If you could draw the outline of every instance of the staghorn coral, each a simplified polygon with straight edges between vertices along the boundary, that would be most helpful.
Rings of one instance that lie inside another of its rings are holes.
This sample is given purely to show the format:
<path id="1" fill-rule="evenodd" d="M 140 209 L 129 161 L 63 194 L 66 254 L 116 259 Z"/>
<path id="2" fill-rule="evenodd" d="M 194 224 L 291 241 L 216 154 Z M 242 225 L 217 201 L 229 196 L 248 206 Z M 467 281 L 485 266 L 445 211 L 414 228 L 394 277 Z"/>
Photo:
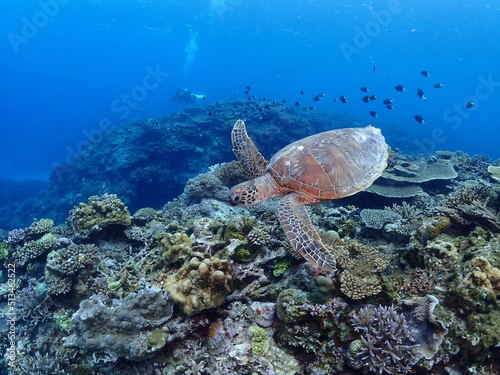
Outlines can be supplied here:
<path id="1" fill-rule="evenodd" d="M 131 225 L 130 213 L 128 209 L 116 195 L 112 194 L 104 194 L 101 196 L 92 196 L 88 199 L 88 203 L 81 203 L 70 211 L 70 215 L 68 219 L 68 224 L 76 233 L 81 232 L 89 232 L 95 229 L 100 229 L 113 224 L 118 224 L 126 226 Z"/>
<path id="2" fill-rule="evenodd" d="M 28 374 L 33 375 L 65 375 L 68 373 L 65 369 L 69 362 L 69 358 L 66 356 L 64 351 L 56 349 L 52 349 L 42 355 L 40 351 L 36 351 L 33 355 L 22 355 L 20 358 L 16 357 L 15 365 L 10 368 L 9 375 L 24 375 Z"/>
<path id="3" fill-rule="evenodd" d="M 349 349 L 351 360 L 351 366 L 358 368 L 365 367 L 372 372 L 392 374 L 402 373 L 407 375 L 418 354 L 418 345 L 415 338 L 417 333 L 408 324 L 403 314 L 398 313 L 395 307 L 391 306 L 380 306 L 376 307 L 371 306 L 362 308 L 352 315 L 352 325 L 356 332 L 361 332 L 361 340 L 352 342 Z"/>
<path id="4" fill-rule="evenodd" d="M 213 257 L 207 254 L 199 253 L 195 253 L 193 257 L 182 266 L 175 274 L 168 276 L 164 286 L 169 293 L 171 297 L 184 312 L 189 315 L 194 315 L 206 309 L 221 305 L 224 301 L 226 296 L 233 291 L 232 282 L 232 278 L 228 261 Z"/>
<path id="5" fill-rule="evenodd" d="M 454 222 L 466 226 L 476 224 L 496 231 L 500 231 L 500 213 L 488 207 L 489 201 L 493 195 L 493 191 L 491 187 L 484 184 L 464 184 L 459 188 L 447 197 L 446 201 L 437 210 L 450 218 Z"/>
<path id="6" fill-rule="evenodd" d="M 419 219 L 423 216 L 423 212 L 414 205 L 410 204 L 409 204 L 405 201 L 403 201 L 401 205 L 397 205 L 395 202 L 391 207 L 384 207 L 385 210 L 388 210 L 394 212 L 398 214 L 404 219 L 409 221 L 413 221 Z"/>

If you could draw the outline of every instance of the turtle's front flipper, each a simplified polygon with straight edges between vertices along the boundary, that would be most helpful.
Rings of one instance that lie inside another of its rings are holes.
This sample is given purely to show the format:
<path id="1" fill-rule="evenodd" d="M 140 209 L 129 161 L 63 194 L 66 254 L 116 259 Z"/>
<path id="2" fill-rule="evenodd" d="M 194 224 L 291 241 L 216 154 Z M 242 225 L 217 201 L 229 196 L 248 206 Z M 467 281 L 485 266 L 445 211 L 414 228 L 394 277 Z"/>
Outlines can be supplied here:
<path id="1" fill-rule="evenodd" d="M 294 250 L 301 254 L 304 258 L 316 267 L 326 270 L 336 270 L 336 263 L 332 254 L 327 250 L 313 226 L 309 216 L 304 205 L 298 202 L 297 194 L 292 193 L 283 197 L 280 202 L 278 208 L 278 217 L 287 237 L 291 244 Z"/>
<path id="2" fill-rule="evenodd" d="M 266 173 L 267 163 L 265 159 L 248 136 L 246 131 L 245 124 L 242 120 L 237 120 L 233 127 L 231 134 L 232 143 L 233 147 L 233 151 L 249 178 L 253 179 Z"/>

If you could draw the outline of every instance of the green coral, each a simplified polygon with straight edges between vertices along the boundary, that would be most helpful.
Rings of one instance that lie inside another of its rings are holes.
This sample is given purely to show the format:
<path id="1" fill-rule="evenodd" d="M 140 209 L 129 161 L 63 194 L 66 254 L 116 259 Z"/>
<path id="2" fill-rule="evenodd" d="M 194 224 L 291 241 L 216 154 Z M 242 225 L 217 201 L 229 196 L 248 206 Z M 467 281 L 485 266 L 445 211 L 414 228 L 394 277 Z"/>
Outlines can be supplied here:
<path id="1" fill-rule="evenodd" d="M 75 232 L 87 232 L 98 228 L 102 228 L 114 224 L 119 224 L 127 226 L 131 224 L 131 216 L 127 207 L 115 194 L 105 194 L 101 196 L 91 196 L 88 200 L 88 204 L 80 203 L 78 207 L 76 207 L 70 211 L 70 215 L 68 222 Z"/>
<path id="2" fill-rule="evenodd" d="M 256 326 L 249 327 L 249 332 L 252 333 L 253 337 L 251 345 L 252 345 L 252 350 L 253 354 L 257 355 L 261 355 L 265 352 L 268 347 L 269 343 L 269 339 L 267 333 L 263 328 Z"/>
<path id="3" fill-rule="evenodd" d="M 8 256 L 10 247 L 6 240 L 4 240 L 0 242 L 0 262 L 3 262 L 6 258 Z"/>
<path id="4" fill-rule="evenodd" d="M 436 217 L 425 218 L 422 222 L 415 235 L 419 242 L 424 243 L 424 245 L 428 241 L 434 239 L 444 232 L 445 230 L 449 228 L 451 223 L 449 218 L 445 216 L 434 216 Z"/>
<path id="5" fill-rule="evenodd" d="M 254 260 L 258 253 L 258 251 L 257 250 L 253 250 L 243 246 L 239 246 L 235 251 L 234 255 L 234 259 L 241 262 L 246 262 L 246 263 L 250 262 Z"/>
<path id="6" fill-rule="evenodd" d="M 62 331 L 65 331 L 71 328 L 72 325 L 70 316 L 65 315 L 54 315 L 53 319 L 58 328 Z"/>
<path id="7" fill-rule="evenodd" d="M 467 317 L 467 323 L 468 323 L 470 332 L 474 333 L 472 338 L 474 347 L 481 353 L 487 353 L 490 347 L 498 347 L 500 344 L 500 310 L 493 310 L 486 314 L 472 314 Z"/>
<path id="8" fill-rule="evenodd" d="M 282 258 L 275 263 L 275 268 L 274 266 L 273 274 L 275 277 L 279 277 L 289 269 L 290 269 L 291 265 L 291 261 L 290 260 L 286 258 Z"/>
<path id="9" fill-rule="evenodd" d="M 153 350 L 157 350 L 161 348 L 166 345 L 167 340 L 168 336 L 168 333 L 161 329 L 155 329 L 155 330 L 151 332 L 148 336 L 146 340 L 148 344 Z"/>

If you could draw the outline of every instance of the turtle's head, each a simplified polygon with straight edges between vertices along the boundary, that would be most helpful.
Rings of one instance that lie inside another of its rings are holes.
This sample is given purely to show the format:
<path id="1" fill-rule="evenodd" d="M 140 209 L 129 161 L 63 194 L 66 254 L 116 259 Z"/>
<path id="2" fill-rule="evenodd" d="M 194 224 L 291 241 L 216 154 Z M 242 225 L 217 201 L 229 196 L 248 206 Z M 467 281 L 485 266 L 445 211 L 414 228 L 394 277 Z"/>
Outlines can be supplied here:
<path id="1" fill-rule="evenodd" d="M 259 190 L 257 186 L 254 182 L 254 180 L 251 180 L 237 185 L 232 188 L 230 192 L 229 202 L 232 206 L 249 205 L 253 205 L 261 202 L 263 199 L 258 199 L 259 195 Z"/>
<path id="2" fill-rule="evenodd" d="M 282 195 L 287 192 L 280 189 L 269 173 L 265 173 L 265 174 L 256 178 L 237 185 L 231 189 L 230 194 L 229 203 L 234 206 L 245 205 L 255 205 L 275 196 Z"/>

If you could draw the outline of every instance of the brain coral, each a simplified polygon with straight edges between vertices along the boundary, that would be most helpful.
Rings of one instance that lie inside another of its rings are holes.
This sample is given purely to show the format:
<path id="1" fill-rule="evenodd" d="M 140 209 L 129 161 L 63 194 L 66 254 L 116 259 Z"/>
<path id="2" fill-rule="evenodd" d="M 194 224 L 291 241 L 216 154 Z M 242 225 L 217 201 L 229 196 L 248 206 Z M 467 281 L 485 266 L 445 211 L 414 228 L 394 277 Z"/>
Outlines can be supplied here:
<path id="1" fill-rule="evenodd" d="M 226 296 L 232 292 L 232 278 L 230 271 L 229 263 L 225 260 L 213 257 L 207 254 L 195 253 L 195 255 L 188 261 L 174 274 L 169 276 L 165 283 L 165 287 L 174 301 L 178 304 L 185 313 L 189 315 L 193 315 L 206 309 L 218 306 L 224 302 Z"/>

